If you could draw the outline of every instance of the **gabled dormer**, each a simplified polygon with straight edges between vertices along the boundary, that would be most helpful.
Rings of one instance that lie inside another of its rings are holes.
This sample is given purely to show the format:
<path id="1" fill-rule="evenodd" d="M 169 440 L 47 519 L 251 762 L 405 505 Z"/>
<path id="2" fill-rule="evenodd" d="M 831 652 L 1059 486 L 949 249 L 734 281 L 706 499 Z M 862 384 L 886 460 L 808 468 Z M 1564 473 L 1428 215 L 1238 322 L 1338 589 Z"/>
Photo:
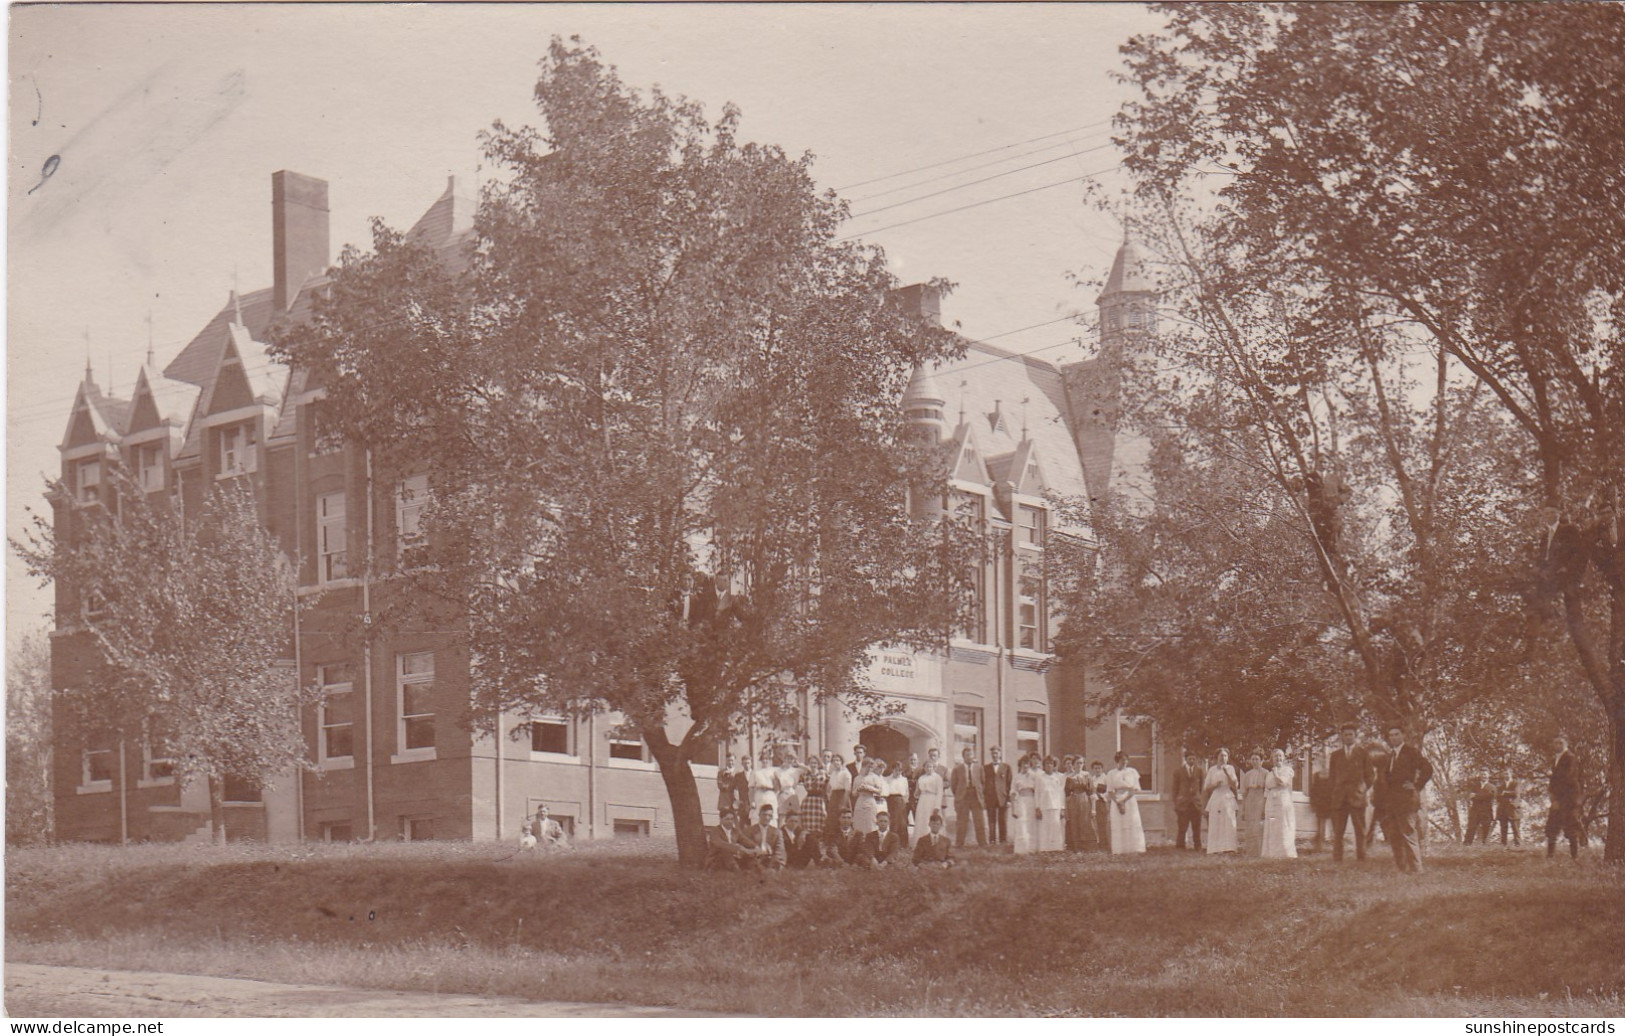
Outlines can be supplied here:
<path id="1" fill-rule="evenodd" d="M 234 291 L 231 301 L 232 314 L 217 331 L 213 366 L 201 380 L 201 393 L 196 416 L 181 453 L 186 456 L 201 455 L 205 472 L 216 479 L 234 477 L 259 471 L 261 450 L 277 418 L 286 368 L 271 362 L 263 345 L 255 340 L 241 317 L 241 306 Z"/>
<path id="2" fill-rule="evenodd" d="M 987 487 L 992 482 L 987 465 L 987 459 L 983 456 L 973 426 L 963 423 L 956 430 L 950 442 L 948 453 L 950 479 Z"/>
<path id="3" fill-rule="evenodd" d="M 150 356 L 139 371 L 131 405 L 131 419 L 123 443 L 125 459 L 138 484 L 148 493 L 169 489 L 174 457 L 182 445 L 186 426 L 196 406 L 200 391 L 197 387 L 166 378 L 157 367 Z"/>
<path id="4" fill-rule="evenodd" d="M 130 416 L 130 402 L 101 392 L 87 364 L 85 376 L 77 391 L 66 431 L 59 449 L 62 459 L 62 480 L 69 493 L 80 503 L 96 503 L 104 500 L 107 470 Z"/>

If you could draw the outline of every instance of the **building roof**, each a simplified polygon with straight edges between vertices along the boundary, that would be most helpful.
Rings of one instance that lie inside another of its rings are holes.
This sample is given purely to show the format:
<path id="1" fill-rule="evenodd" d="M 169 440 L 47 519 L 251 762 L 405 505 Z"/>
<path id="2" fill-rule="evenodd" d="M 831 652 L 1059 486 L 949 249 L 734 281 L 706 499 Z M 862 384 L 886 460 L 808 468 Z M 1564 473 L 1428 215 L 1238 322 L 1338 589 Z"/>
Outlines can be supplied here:
<path id="1" fill-rule="evenodd" d="M 1157 290 L 1151 275 L 1149 262 L 1141 245 L 1125 234 L 1125 239 L 1117 252 L 1104 288 L 1100 298 L 1120 293 L 1153 292 Z"/>
<path id="2" fill-rule="evenodd" d="M 128 431 L 131 409 L 131 401 L 102 392 L 91 376 L 87 365 L 86 376 L 80 383 L 60 448 L 65 449 L 100 439 L 120 437 Z M 82 427 L 81 413 L 89 423 L 89 428 Z"/>
<path id="3" fill-rule="evenodd" d="M 474 216 L 477 205 L 476 200 L 459 192 L 456 176 L 450 176 L 444 191 L 404 236 L 408 242 L 427 246 L 436 250 L 453 270 L 459 270 L 466 264 L 467 246 L 473 239 Z"/>

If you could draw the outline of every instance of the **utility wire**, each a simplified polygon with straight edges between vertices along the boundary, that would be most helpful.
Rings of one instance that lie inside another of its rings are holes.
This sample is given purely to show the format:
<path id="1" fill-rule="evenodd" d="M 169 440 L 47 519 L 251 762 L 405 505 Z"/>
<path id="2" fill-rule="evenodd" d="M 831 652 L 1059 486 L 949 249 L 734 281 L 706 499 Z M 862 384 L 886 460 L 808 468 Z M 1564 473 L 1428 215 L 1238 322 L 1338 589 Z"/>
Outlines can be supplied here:
<path id="1" fill-rule="evenodd" d="M 1112 120 L 1106 119 L 1096 122 L 1019 141 L 1013 143 L 966 154 L 886 175 L 833 188 L 838 192 L 944 166 L 969 159 L 999 152 L 1039 141 L 1046 140 L 1108 125 Z"/>
<path id="2" fill-rule="evenodd" d="M 916 181 L 897 187 L 879 191 L 861 198 L 849 199 L 853 204 L 858 204 L 916 187 L 927 185 L 1012 161 L 1064 147 L 1071 146 L 1078 142 L 1075 138 L 1069 138 L 1037 148 L 963 169 Z M 1093 140 L 1098 134 L 1089 134 L 1082 138 L 1085 140 Z"/>
<path id="3" fill-rule="evenodd" d="M 992 203 L 1086 180 L 1120 168 L 1120 163 L 1091 173 L 1075 176 L 1064 180 L 976 202 L 946 210 L 868 230 L 861 233 L 853 234 L 837 239 L 838 243 L 854 240 L 866 234 L 872 234 L 968 210 Z"/>
<path id="4" fill-rule="evenodd" d="M 878 207 L 854 214 L 851 218 L 856 219 L 928 199 L 988 182 L 1005 176 L 1071 159 L 1089 153 L 1114 146 L 1109 142 L 1105 144 L 993 174 L 979 179 L 948 187 L 929 193 Z"/>

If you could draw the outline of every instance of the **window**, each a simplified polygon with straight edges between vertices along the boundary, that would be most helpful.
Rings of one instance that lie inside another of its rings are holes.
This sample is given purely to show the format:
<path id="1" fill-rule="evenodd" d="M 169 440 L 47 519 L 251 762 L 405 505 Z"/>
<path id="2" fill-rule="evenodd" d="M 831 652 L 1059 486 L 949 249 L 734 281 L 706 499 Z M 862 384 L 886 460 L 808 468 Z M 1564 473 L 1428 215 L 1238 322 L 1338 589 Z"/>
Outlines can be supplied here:
<path id="1" fill-rule="evenodd" d="M 641 762 L 648 761 L 646 748 L 642 739 L 633 739 L 610 737 L 609 754 L 612 759 L 632 760 Z"/>
<path id="2" fill-rule="evenodd" d="M 256 436 L 253 421 L 222 426 L 218 431 L 219 453 L 219 475 L 225 477 L 257 471 L 255 442 Z"/>
<path id="3" fill-rule="evenodd" d="M 74 472 L 74 494 L 81 503 L 95 503 L 101 499 L 101 461 L 97 459 L 78 462 Z"/>
<path id="4" fill-rule="evenodd" d="M 1047 626 L 1044 603 L 1045 589 L 1041 564 L 1029 559 L 1018 559 L 1019 566 L 1017 614 L 1018 622 L 1018 645 L 1022 648 L 1037 651 L 1047 650 Z"/>
<path id="5" fill-rule="evenodd" d="M 163 461 L 161 451 L 162 447 L 158 444 L 148 444 L 135 447 L 135 458 L 139 485 L 144 491 L 151 492 L 165 488 L 165 479 Z"/>
<path id="6" fill-rule="evenodd" d="M 1045 541 L 1046 514 L 1043 508 L 1023 504 L 1017 506 L 1017 515 L 1019 527 L 1018 543 L 1041 548 Z"/>
<path id="7" fill-rule="evenodd" d="M 401 820 L 402 830 L 402 836 L 405 841 L 426 841 L 434 839 L 434 818 L 425 816 L 403 816 Z"/>
<path id="8" fill-rule="evenodd" d="M 1041 756 L 1046 752 L 1045 729 L 1045 717 L 1037 714 L 1017 713 L 1017 733 L 1016 738 L 1018 755 L 1036 754 Z"/>
<path id="9" fill-rule="evenodd" d="M 398 554 L 405 561 L 409 552 L 425 546 L 426 540 L 422 527 L 422 515 L 429 501 L 428 475 L 419 474 L 406 479 L 397 485 L 396 520 Z"/>
<path id="10" fill-rule="evenodd" d="M 433 750 L 435 746 L 435 720 L 433 700 L 434 682 L 434 652 L 419 652 L 397 655 L 398 697 L 399 716 L 398 743 L 402 753 L 417 750 Z"/>
<path id="11" fill-rule="evenodd" d="M 961 612 L 959 635 L 975 643 L 986 642 L 985 618 L 986 610 L 986 572 L 981 559 L 972 564 L 967 575 L 967 599 Z M 979 533 L 985 528 L 986 499 L 977 495 L 955 491 L 951 498 L 956 516 Z"/>
<path id="12" fill-rule="evenodd" d="M 982 710 L 977 708 L 954 708 L 953 755 L 951 759 L 944 762 L 949 765 L 957 764 L 962 761 L 964 749 L 970 748 L 974 760 L 981 760 L 982 730 Z"/>
<path id="13" fill-rule="evenodd" d="M 318 580 L 323 583 L 342 579 L 347 575 L 346 554 L 347 537 L 346 516 L 346 498 L 343 492 L 320 494 L 317 498 L 318 556 Z"/>
<path id="14" fill-rule="evenodd" d="M 530 723 L 531 745 L 531 752 L 538 753 L 569 755 L 571 726 L 569 722 L 564 719 L 556 717 L 547 717 Z M 612 743 L 612 754 L 615 749 Z"/>
<path id="15" fill-rule="evenodd" d="M 257 781 L 247 778 L 232 776 L 227 776 L 223 782 L 222 793 L 223 801 L 229 803 L 261 803 L 261 790 Z"/>
<path id="16" fill-rule="evenodd" d="M 1141 790 L 1155 791 L 1154 748 L 1154 724 L 1150 719 L 1142 717 L 1127 717 L 1118 714 L 1118 750 L 1126 754 L 1128 764 L 1140 774 Z"/>
<path id="17" fill-rule="evenodd" d="M 81 791 L 93 791 L 110 790 L 116 766 L 114 749 L 101 747 L 84 749 L 82 760 Z"/>
<path id="18" fill-rule="evenodd" d="M 325 763 L 331 761 L 350 761 L 353 757 L 353 666 L 347 663 L 318 666 L 318 677 L 322 698 L 318 707 L 320 729 L 319 760 Z"/>
<path id="19" fill-rule="evenodd" d="M 323 842 L 348 842 L 353 840 L 353 829 L 350 821 L 336 821 L 321 823 L 321 834 Z"/>
<path id="20" fill-rule="evenodd" d="M 327 403 L 323 400 L 312 400 L 304 405 L 307 416 L 308 430 L 309 453 L 314 456 L 335 453 L 342 449 L 342 436 L 334 425 Z"/>
<path id="21" fill-rule="evenodd" d="M 154 757 L 151 742 L 143 742 L 143 763 L 142 776 L 138 782 L 138 786 L 154 786 L 172 784 L 175 777 L 175 759 L 167 757 Z"/>
<path id="22" fill-rule="evenodd" d="M 650 825 L 648 820 L 621 819 L 617 818 L 612 821 L 613 829 L 613 836 L 617 838 L 628 837 L 647 838 L 650 834 Z"/>

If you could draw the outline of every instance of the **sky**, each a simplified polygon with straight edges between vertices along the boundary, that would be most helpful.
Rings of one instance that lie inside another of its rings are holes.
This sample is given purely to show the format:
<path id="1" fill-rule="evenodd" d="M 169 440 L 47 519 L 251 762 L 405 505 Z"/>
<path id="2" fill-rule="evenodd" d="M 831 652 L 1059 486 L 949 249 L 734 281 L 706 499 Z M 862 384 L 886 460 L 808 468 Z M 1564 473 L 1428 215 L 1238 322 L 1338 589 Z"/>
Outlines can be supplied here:
<path id="1" fill-rule="evenodd" d="M 1088 331 L 1067 319 L 1092 307 L 1123 231 L 1111 211 L 1125 184 L 1107 123 L 1131 91 L 1112 76 L 1123 67 L 1117 47 L 1160 21 L 1138 4 L 917 4 L 884 5 L 361 5 L 16 5 L 9 8 L 9 107 L 6 533 L 17 537 L 59 462 L 56 450 L 88 358 L 99 386 L 127 397 L 150 344 L 162 367 L 229 298 L 271 285 L 270 174 L 286 168 L 328 180 L 334 258 L 345 243 L 367 244 L 372 216 L 405 230 L 441 194 L 453 174 L 471 195 L 482 174 L 477 134 L 495 121 L 536 126 L 535 66 L 552 36 L 578 36 L 597 47 L 629 85 L 690 96 L 714 115 L 729 101 L 744 110 L 742 137 L 816 155 L 815 176 L 853 202 L 848 233 L 881 245 L 904 283 L 942 276 L 958 284 L 943 313 L 968 336 L 1056 361 L 1088 354 Z M 7 552 L 7 641 L 46 624 L 51 601 Z"/>

